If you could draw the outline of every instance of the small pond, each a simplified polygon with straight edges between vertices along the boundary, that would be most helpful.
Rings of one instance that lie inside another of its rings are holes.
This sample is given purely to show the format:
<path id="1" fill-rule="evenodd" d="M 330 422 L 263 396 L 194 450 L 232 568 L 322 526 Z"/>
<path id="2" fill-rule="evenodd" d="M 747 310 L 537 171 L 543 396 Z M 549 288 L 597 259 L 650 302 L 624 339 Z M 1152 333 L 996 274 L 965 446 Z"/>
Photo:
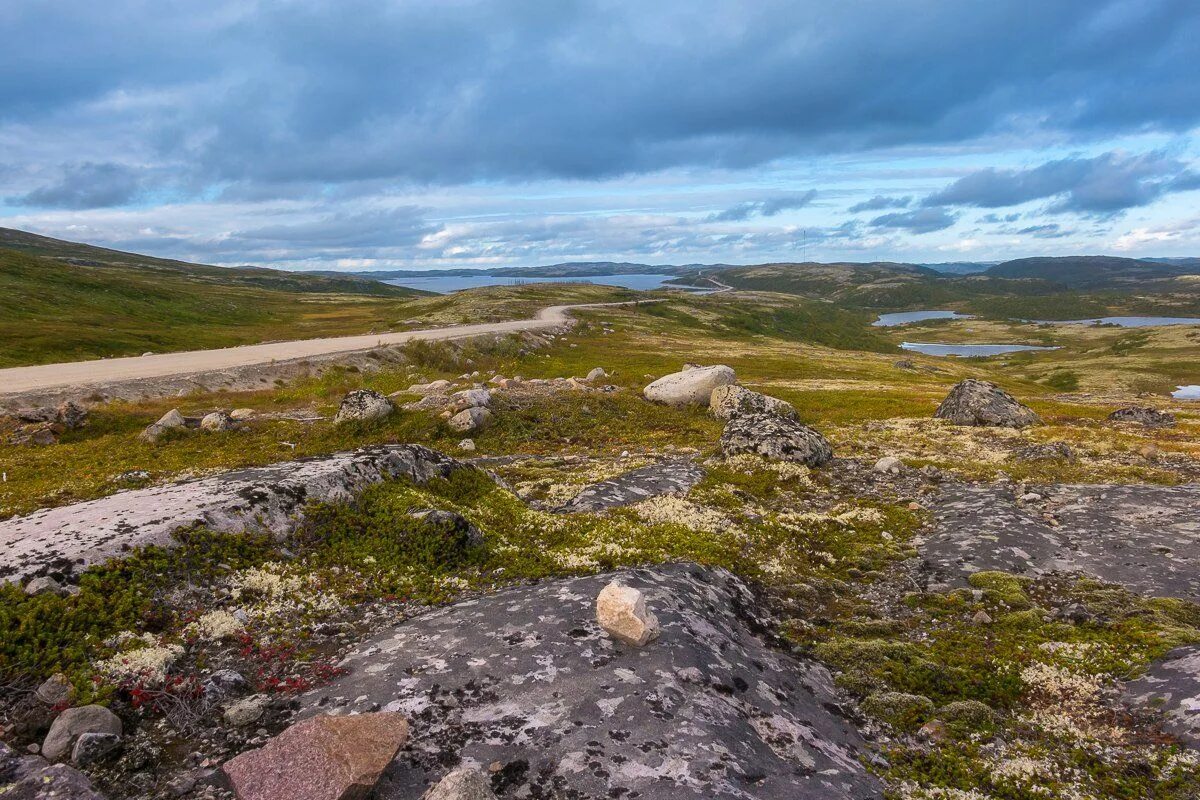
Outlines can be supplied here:
<path id="1" fill-rule="evenodd" d="M 880 327 L 896 326 L 933 319 L 969 319 L 974 317 L 953 311 L 937 310 L 929 310 L 927 311 L 917 311 L 880 314 L 877 320 L 872 323 L 873 326 Z"/>
<path id="2" fill-rule="evenodd" d="M 906 350 L 934 356 L 985 357 L 1017 352 L 1055 350 L 1060 348 L 1054 347 L 1025 345 L 1015 344 L 955 344 L 933 343 L 903 342 L 900 347 Z"/>
<path id="3" fill-rule="evenodd" d="M 486 275 L 469 275 L 415 276 L 411 278 L 395 278 L 384 282 L 389 284 L 430 291 L 443 294 L 473 288 L 496 285 L 524 285 L 536 283 L 586 283 L 621 287 L 638 290 L 651 290 L 661 288 L 666 281 L 672 280 L 677 276 L 662 274 L 623 274 L 619 275 L 592 275 L 565 277 L 521 277 Z"/>
<path id="4" fill-rule="evenodd" d="M 1072 320 L 1035 320 L 1041 324 L 1059 324 L 1088 325 L 1105 324 L 1128 328 L 1176 325 L 1200 325 L 1200 318 L 1149 316 L 1114 316 L 1101 318 Z"/>
<path id="5" fill-rule="evenodd" d="M 1200 400 L 1200 385 L 1181 385 L 1172 394 L 1173 398 L 1186 400 Z"/>

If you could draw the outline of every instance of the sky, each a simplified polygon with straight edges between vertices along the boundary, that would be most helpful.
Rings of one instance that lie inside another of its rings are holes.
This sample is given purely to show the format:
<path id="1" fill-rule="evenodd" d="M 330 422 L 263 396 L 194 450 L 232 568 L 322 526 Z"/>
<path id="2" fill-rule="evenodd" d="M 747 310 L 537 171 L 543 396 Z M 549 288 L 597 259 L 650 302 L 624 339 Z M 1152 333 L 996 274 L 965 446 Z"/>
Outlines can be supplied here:
<path id="1" fill-rule="evenodd" d="M 515 266 L 595 259 L 666 264 L 792 261 L 992 261 L 1036 255 L 1200 256 L 1200 4 L 1193 0 L 599 0 L 205 0 L 3 0 L 0 17 L 0 226 L 145 253 L 214 264 L 345 270 Z"/>

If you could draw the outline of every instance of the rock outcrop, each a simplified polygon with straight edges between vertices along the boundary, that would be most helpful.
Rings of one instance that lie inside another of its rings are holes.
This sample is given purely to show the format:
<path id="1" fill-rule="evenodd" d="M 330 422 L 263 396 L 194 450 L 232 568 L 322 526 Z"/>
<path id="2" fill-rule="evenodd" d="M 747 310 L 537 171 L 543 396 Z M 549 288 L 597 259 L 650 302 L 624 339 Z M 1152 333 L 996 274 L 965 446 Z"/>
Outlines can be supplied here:
<path id="1" fill-rule="evenodd" d="M 84 734 L 93 733 L 114 735 L 118 737 L 124 732 L 121 720 L 107 708 L 97 705 L 88 705 L 66 709 L 56 717 L 41 746 L 41 754 L 50 761 L 58 761 L 64 759 L 70 754 L 78 739 Z"/>
<path id="2" fill-rule="evenodd" d="M 1158 709 L 1164 716 L 1163 730 L 1193 747 L 1200 747 L 1200 645 L 1188 645 L 1171 651 L 1163 658 L 1151 665 L 1141 677 L 1126 684 L 1124 691 L 1124 701 L 1132 707 Z"/>
<path id="3" fill-rule="evenodd" d="M 1200 504 L 1200 484 L 1176 486 L 1134 485 L 1057 485 L 1041 488 L 1033 495 L 1042 499 L 1018 503 L 1010 487 L 954 485 L 944 487 L 935 509 L 935 526 L 920 548 L 926 570 L 938 579 L 963 583 L 971 573 L 988 569 L 1035 576 L 1057 571 L 1078 574 L 1125 586 L 1138 593 L 1200 601 L 1200 520 L 1195 513 Z"/>
<path id="4" fill-rule="evenodd" d="M 821 466 L 833 459 L 832 445 L 821 433 L 792 419 L 771 414 L 753 414 L 734 417 L 726 426 L 720 440 L 721 453 L 726 456 L 749 453 L 771 459 L 797 462 L 813 467 Z"/>
<path id="5" fill-rule="evenodd" d="M 761 605 L 740 580 L 723 570 L 678 563 L 649 569 L 552 581 L 512 589 L 431 612 L 366 641 L 342 662 L 350 673 L 302 697 L 303 715 L 356 713 L 378 708 L 407 716 L 419 746 L 404 749 L 380 779 L 373 795 L 380 800 L 411 800 L 444 777 L 447 763 L 491 764 L 505 780 L 505 797 L 638 797 L 642 800 L 731 797 L 767 800 L 829 800 L 880 797 L 883 788 L 861 763 L 866 744 L 840 711 L 831 676 L 821 665 L 774 650 L 757 633 L 770 623 L 758 615 Z M 595 597 L 614 578 L 643 590 L 663 633 L 650 647 L 632 648 L 609 639 L 595 619 Z"/>
<path id="6" fill-rule="evenodd" d="M 1148 427 L 1173 427 L 1176 423 L 1176 419 L 1173 414 L 1147 407 L 1126 407 L 1113 412 L 1107 418 L 1109 422 L 1138 424 Z"/>
<path id="7" fill-rule="evenodd" d="M 386 397 L 378 392 L 371 390 L 362 389 L 349 392 L 342 401 L 334 420 L 335 425 L 350 422 L 368 422 L 383 419 L 390 415 L 394 410 L 392 402 Z"/>
<path id="8" fill-rule="evenodd" d="M 737 376 L 730 367 L 722 365 L 704 367 L 695 367 L 661 377 L 644 388 L 643 393 L 646 400 L 676 407 L 683 407 L 691 405 L 708 406 L 714 389 L 720 386 L 734 384 Z"/>
<path id="9" fill-rule="evenodd" d="M 1008 393 L 993 383 L 975 379 L 967 379 L 954 386 L 935 412 L 935 417 L 946 420 L 957 425 L 1021 428 L 1041 423 L 1040 418 L 1029 408 L 1020 403 Z"/>
<path id="10" fill-rule="evenodd" d="M 125 554 L 129 547 L 151 544 L 172 546 L 172 531 L 199 523 L 221 532 L 267 530 L 277 534 L 289 533 L 300 523 L 307 503 L 348 501 L 368 485 L 392 478 L 405 477 L 419 483 L 469 466 L 421 445 L 383 445 L 355 451 L 234 471 L 193 481 L 126 491 L 95 500 L 35 512 L 27 516 L 0 520 L 0 579 L 17 580 L 35 575 L 52 566 L 59 570 L 79 569 Z"/>
<path id="11" fill-rule="evenodd" d="M 705 474 L 704 469 L 690 459 L 673 459 L 635 469 L 614 478 L 586 486 L 569 501 L 556 510 L 564 512 L 595 512 L 633 504 L 657 496 L 668 494 L 684 494 L 702 480 Z"/>
<path id="12" fill-rule="evenodd" d="M 359 800 L 367 796 L 407 738 L 408 726 L 402 715 L 394 713 L 367 713 L 353 716 L 319 716 L 294 724 L 260 749 L 243 753 L 224 765 L 222 769 L 240 800 Z"/>
<path id="13" fill-rule="evenodd" d="M 52 765 L 44 758 L 34 755 L 20 755 L 0 741 L 0 797 L 8 800 L 104 800 L 103 796 L 93 789 L 88 777 L 74 768 L 61 764 Z"/>
<path id="14" fill-rule="evenodd" d="M 795 409 L 790 403 L 734 384 L 717 386 L 712 392 L 710 400 L 710 409 L 717 418 L 728 421 L 736 416 L 759 414 L 769 414 L 794 419 L 798 419 Z"/>

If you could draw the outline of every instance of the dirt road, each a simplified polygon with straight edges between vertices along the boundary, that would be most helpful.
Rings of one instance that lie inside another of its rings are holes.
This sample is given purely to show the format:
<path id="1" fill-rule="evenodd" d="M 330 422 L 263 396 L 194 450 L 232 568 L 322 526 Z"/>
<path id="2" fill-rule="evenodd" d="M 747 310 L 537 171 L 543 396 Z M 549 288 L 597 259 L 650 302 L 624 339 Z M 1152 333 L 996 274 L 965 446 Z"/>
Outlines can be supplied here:
<path id="1" fill-rule="evenodd" d="M 0 396 L 70 387 L 80 387 L 135 380 L 194 374 L 260 364 L 359 351 L 416 340 L 449 340 L 489 334 L 540 330 L 562 326 L 569 322 L 568 314 L 571 310 L 634 304 L 647 301 L 553 306 L 543 309 L 532 319 L 456 326 L 403 332 L 288 341 L 210 350 L 178 352 L 131 357 L 9 368 L 0 370 Z"/>

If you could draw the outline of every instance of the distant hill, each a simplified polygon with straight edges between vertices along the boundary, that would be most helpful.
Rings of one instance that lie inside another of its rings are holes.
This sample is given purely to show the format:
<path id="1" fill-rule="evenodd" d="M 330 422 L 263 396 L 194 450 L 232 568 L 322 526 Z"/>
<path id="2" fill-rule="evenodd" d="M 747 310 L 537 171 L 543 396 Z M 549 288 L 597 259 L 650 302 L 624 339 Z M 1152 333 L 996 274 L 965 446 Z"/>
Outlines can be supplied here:
<path id="1" fill-rule="evenodd" d="M 6 228 L 0 231 L 0 367 L 158 352 L 231 346 L 268 340 L 306 338 L 384 330 L 405 318 L 402 310 L 405 300 L 429 294 L 355 278 L 328 278 L 261 269 L 223 268 L 155 258 L 58 240 Z"/>
<path id="2" fill-rule="evenodd" d="M 659 274 L 678 275 L 695 270 L 695 266 L 654 265 L 626 262 L 566 262 L 556 264 L 525 267 L 504 267 L 481 269 L 458 268 L 441 270 L 391 270 L 348 273 L 321 272 L 307 273 L 327 276 L 350 274 L 360 278 L 368 278 L 376 280 L 389 280 L 399 278 L 466 276 L 522 277 L 527 278 L 549 277 L 558 278 L 581 276 L 605 276 L 629 274 Z"/>
<path id="3" fill-rule="evenodd" d="M 1069 256 L 1065 257 L 1040 257 L 1019 259 L 1002 263 L 988 269 L 985 274 L 990 277 L 1013 279 L 1036 278 L 1060 283 L 1072 289 L 1112 288 L 1149 280 L 1169 279 L 1197 272 L 1196 268 L 1176 263 L 1108 256 Z"/>
<path id="4" fill-rule="evenodd" d="M 992 261 L 988 262 L 950 262 L 930 263 L 920 264 L 923 266 L 943 274 L 948 274 L 961 275 L 982 273 L 1001 262 Z"/>

